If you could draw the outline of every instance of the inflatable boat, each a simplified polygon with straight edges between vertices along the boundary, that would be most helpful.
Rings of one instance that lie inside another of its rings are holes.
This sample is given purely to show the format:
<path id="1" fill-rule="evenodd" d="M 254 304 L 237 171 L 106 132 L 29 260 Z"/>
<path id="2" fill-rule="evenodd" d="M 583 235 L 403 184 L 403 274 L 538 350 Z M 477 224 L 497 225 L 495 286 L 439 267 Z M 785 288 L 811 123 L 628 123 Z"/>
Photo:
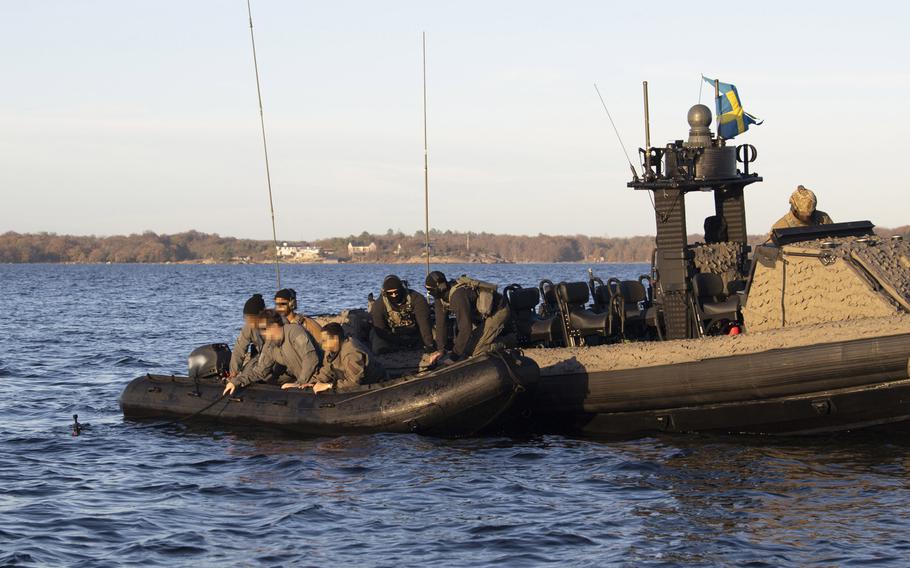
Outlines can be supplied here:
<path id="1" fill-rule="evenodd" d="M 218 378 L 195 379 L 188 377 L 149 375 L 138 377 L 128 384 L 120 398 L 120 406 L 126 418 L 201 420 L 217 421 L 226 425 L 253 424 L 270 426 L 305 435 L 334 435 L 355 433 L 408 432 L 440 436 L 465 436 L 495 430 L 525 390 L 537 380 L 539 371 L 535 363 L 528 359 L 505 352 L 488 354 L 436 370 L 361 387 L 355 390 L 339 393 L 323 392 L 316 394 L 309 390 L 294 389 L 284 390 L 272 384 L 255 384 L 239 390 L 229 397 L 222 397 L 224 383 Z"/>

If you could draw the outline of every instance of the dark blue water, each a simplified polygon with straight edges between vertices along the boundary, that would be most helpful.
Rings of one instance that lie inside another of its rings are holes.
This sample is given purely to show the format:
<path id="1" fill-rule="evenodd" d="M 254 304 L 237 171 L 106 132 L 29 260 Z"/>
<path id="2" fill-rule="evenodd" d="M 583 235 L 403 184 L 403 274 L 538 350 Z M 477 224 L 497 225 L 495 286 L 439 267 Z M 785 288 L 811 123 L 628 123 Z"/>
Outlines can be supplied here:
<path id="1" fill-rule="evenodd" d="M 406 435 L 297 439 L 273 431 L 204 426 L 154 427 L 123 421 L 116 401 L 122 387 L 144 372 L 183 373 L 187 353 L 198 344 L 231 340 L 239 327 L 242 302 L 253 292 L 271 293 L 275 284 L 269 266 L 0 266 L 0 565 L 75 566 L 197 566 L 226 565 L 364 566 L 659 565 L 671 566 L 904 565 L 910 552 L 910 438 L 900 434 L 857 434 L 807 439 L 677 436 L 598 441 L 551 436 L 524 440 L 497 438 L 445 440 Z M 285 266 L 284 284 L 299 289 L 302 311 L 319 314 L 363 305 L 366 291 L 376 288 L 389 266 Z M 539 278 L 584 279 L 585 267 L 577 265 L 504 265 L 464 267 L 480 278 L 531 285 Z M 600 267 L 600 276 L 637 276 L 643 266 Z M 71 437 L 71 414 L 92 425 L 80 437 Z M 422 280 L 422 266 L 395 267 L 415 284 Z"/>

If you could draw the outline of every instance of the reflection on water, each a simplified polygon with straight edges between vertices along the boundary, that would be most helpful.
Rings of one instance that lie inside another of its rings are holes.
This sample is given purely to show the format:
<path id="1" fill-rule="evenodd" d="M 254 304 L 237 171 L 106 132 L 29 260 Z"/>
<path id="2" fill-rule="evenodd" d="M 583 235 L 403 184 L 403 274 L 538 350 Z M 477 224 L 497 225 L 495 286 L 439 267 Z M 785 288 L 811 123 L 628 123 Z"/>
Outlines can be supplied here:
<path id="1" fill-rule="evenodd" d="M 270 267 L 136 266 L 0 266 L 0 310 L 15 317 L 0 318 L 0 386 L 0 565 L 352 565 L 607 565 L 796 565 L 903 564 L 908 552 L 908 455 L 910 434 L 887 431 L 804 439 L 698 436 L 664 436 L 630 440 L 593 440 L 556 437 L 447 440 L 401 435 L 300 439 L 266 429 L 235 429 L 213 424 L 158 426 L 123 421 L 117 406 L 119 392 L 130 378 L 145 372 L 183 372 L 186 354 L 199 343 L 228 340 L 238 327 L 243 299 L 272 285 Z M 347 266 L 294 266 L 283 272 L 287 284 L 299 288 L 306 311 L 332 311 L 362 305 L 365 293 L 393 269 L 418 282 L 423 267 Z M 585 278 L 583 265 L 511 265 L 449 268 L 451 275 L 469 271 L 485 279 L 530 285 L 543 275 L 555 280 Z M 637 276 L 642 266 L 615 266 L 597 271 L 603 275 Z M 73 413 L 92 426 L 79 438 L 70 436 Z"/>

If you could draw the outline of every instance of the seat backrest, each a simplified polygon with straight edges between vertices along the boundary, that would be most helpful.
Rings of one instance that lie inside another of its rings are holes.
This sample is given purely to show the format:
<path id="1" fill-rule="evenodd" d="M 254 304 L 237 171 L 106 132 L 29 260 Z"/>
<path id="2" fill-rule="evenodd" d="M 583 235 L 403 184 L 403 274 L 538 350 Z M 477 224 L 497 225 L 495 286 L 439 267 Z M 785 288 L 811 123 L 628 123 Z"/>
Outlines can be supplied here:
<path id="1" fill-rule="evenodd" d="M 625 303 L 630 304 L 637 304 L 646 300 L 647 296 L 646 290 L 644 286 L 641 282 L 634 280 L 628 280 L 620 282 L 620 289 Z"/>
<path id="2" fill-rule="evenodd" d="M 583 306 L 588 302 L 590 295 L 588 283 L 582 282 L 561 282 L 557 287 L 557 294 L 559 298 L 569 306 Z"/>
<path id="3" fill-rule="evenodd" d="M 723 280 L 720 275 L 709 273 L 699 273 L 694 276 L 693 281 L 694 292 L 699 299 L 713 299 L 723 295 L 724 291 L 724 287 Z"/>
<path id="4" fill-rule="evenodd" d="M 533 311 L 540 300 L 540 291 L 536 288 L 520 288 L 507 291 L 509 304 L 514 311 Z"/>

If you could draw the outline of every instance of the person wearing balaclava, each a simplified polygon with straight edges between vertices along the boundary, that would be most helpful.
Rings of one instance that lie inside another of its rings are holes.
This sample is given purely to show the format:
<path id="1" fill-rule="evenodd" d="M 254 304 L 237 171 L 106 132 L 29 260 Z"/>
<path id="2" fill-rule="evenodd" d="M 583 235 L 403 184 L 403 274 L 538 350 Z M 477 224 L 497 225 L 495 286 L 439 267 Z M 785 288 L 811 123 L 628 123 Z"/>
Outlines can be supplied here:
<path id="1" fill-rule="evenodd" d="M 228 376 L 234 377 L 245 367 L 255 360 L 262 349 L 264 341 L 259 330 L 259 315 L 265 308 L 265 303 L 261 294 L 255 294 L 245 302 L 243 309 L 244 324 L 232 350 Z"/>
<path id="2" fill-rule="evenodd" d="M 383 282 L 379 300 L 373 302 L 371 310 L 372 328 L 370 332 L 370 345 L 373 353 L 379 354 L 422 347 L 425 353 L 432 353 L 435 349 L 430 318 L 430 309 L 427 300 L 419 293 L 408 288 L 397 275 L 388 275 Z"/>
<path id="3" fill-rule="evenodd" d="M 425 281 L 427 292 L 434 297 L 437 351 L 430 357 L 429 365 L 446 355 L 448 327 L 447 322 L 449 313 L 454 314 L 456 331 L 452 351 L 447 355 L 454 361 L 490 350 L 496 341 L 503 333 L 511 318 L 511 311 L 501 294 L 493 292 L 491 301 L 492 309 L 488 316 L 482 315 L 478 305 L 481 290 L 467 283 L 484 284 L 478 281 L 465 277 L 449 282 L 441 271 L 434 271 L 429 273 Z"/>
<path id="4" fill-rule="evenodd" d="M 776 229 L 812 226 L 829 224 L 833 223 L 832 219 L 824 212 L 817 209 L 817 198 L 813 191 L 801 185 L 800 184 L 790 197 L 790 211 L 776 222 L 771 229 Z"/>

